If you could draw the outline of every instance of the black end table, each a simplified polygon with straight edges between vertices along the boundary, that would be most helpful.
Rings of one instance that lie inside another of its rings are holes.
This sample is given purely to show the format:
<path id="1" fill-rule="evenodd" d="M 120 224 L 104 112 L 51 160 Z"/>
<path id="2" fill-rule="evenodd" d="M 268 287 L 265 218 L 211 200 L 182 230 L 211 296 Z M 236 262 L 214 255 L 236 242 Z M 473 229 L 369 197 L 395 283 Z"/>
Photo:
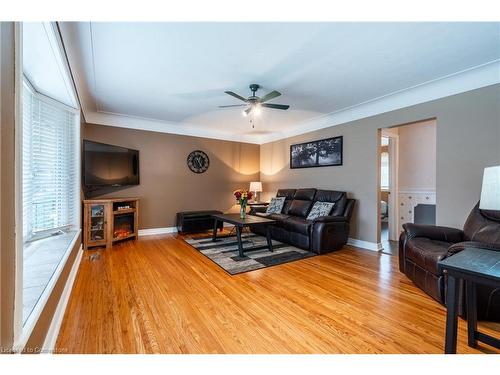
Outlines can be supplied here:
<path id="1" fill-rule="evenodd" d="M 262 246 L 244 249 L 242 245 L 241 233 L 244 227 L 248 227 L 256 225 L 266 225 L 266 236 L 268 248 L 270 252 L 273 252 L 272 242 L 270 232 L 270 225 L 274 224 L 276 220 L 273 220 L 257 216 L 247 215 L 244 219 L 240 218 L 240 214 L 215 214 L 211 216 L 214 218 L 214 225 L 212 241 L 216 241 L 217 237 L 217 230 L 218 222 L 226 222 L 234 225 L 236 229 L 236 233 L 238 245 L 239 256 L 243 257 L 245 252 L 262 249 Z"/>
<path id="2" fill-rule="evenodd" d="M 446 327 L 445 354 L 456 354 L 457 338 L 459 283 L 460 280 L 464 280 L 466 287 L 466 297 L 468 345 L 476 348 L 478 340 L 489 345 L 500 349 L 500 340 L 477 330 L 477 309 L 476 284 L 483 284 L 492 286 L 496 288 L 500 287 L 500 251 L 491 250 L 479 248 L 465 248 L 464 250 L 439 262 L 438 265 L 440 271 L 447 275 L 447 291 L 446 302 L 447 312 Z"/>

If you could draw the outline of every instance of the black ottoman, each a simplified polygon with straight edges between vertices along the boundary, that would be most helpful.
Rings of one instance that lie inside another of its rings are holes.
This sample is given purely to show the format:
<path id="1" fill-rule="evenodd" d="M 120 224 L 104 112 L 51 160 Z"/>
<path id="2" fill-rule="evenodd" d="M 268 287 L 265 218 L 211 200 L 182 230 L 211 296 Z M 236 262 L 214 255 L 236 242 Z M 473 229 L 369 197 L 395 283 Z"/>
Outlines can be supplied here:
<path id="1" fill-rule="evenodd" d="M 179 233 L 188 233 L 204 231 L 209 230 L 213 230 L 214 220 L 211 215 L 216 214 L 222 214 L 222 211 L 212 210 L 203 210 L 199 211 L 189 211 L 181 212 L 177 213 L 177 228 Z M 221 231 L 223 228 L 223 222 L 219 221 L 217 226 Z"/>

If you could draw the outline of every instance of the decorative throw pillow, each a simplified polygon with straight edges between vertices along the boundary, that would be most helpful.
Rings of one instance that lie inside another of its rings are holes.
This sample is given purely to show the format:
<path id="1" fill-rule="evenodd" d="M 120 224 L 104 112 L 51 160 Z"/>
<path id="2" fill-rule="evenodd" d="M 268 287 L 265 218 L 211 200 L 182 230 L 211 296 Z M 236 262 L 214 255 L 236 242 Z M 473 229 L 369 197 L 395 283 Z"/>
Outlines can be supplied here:
<path id="1" fill-rule="evenodd" d="M 266 213 L 269 214 L 277 213 L 281 213 L 285 201 L 285 197 L 273 197 L 275 198 L 271 198 L 271 200 L 267 208 Z"/>
<path id="2" fill-rule="evenodd" d="M 332 209 L 335 204 L 336 203 L 328 202 L 315 202 L 309 214 L 306 219 L 309 220 L 313 220 L 319 217 L 326 216 L 328 216 Z"/>

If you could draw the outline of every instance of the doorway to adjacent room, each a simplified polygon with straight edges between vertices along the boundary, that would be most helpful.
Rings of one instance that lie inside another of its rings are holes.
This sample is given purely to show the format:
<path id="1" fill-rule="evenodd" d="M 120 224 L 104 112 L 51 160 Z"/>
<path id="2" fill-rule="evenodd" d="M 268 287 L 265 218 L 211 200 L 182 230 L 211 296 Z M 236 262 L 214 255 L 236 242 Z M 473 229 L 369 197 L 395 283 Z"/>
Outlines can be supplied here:
<path id="1" fill-rule="evenodd" d="M 378 219 L 379 223 L 378 243 L 384 253 L 396 255 L 398 251 L 398 238 L 403 229 L 402 225 L 408 222 L 426 224 L 435 224 L 436 190 L 436 119 L 422 121 L 380 129 L 379 134 L 379 177 L 378 181 L 379 207 Z"/>

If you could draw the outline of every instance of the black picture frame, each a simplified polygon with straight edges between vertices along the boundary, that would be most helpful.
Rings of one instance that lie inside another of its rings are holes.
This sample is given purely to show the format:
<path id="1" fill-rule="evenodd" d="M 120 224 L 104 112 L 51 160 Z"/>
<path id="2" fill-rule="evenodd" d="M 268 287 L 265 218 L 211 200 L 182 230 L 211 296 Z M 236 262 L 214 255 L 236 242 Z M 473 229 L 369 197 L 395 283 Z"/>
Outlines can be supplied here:
<path id="1" fill-rule="evenodd" d="M 334 137 L 320 140 L 306 142 L 298 144 L 294 144 L 290 146 L 290 169 L 296 169 L 320 167 L 333 166 L 343 166 L 343 136 Z"/>

